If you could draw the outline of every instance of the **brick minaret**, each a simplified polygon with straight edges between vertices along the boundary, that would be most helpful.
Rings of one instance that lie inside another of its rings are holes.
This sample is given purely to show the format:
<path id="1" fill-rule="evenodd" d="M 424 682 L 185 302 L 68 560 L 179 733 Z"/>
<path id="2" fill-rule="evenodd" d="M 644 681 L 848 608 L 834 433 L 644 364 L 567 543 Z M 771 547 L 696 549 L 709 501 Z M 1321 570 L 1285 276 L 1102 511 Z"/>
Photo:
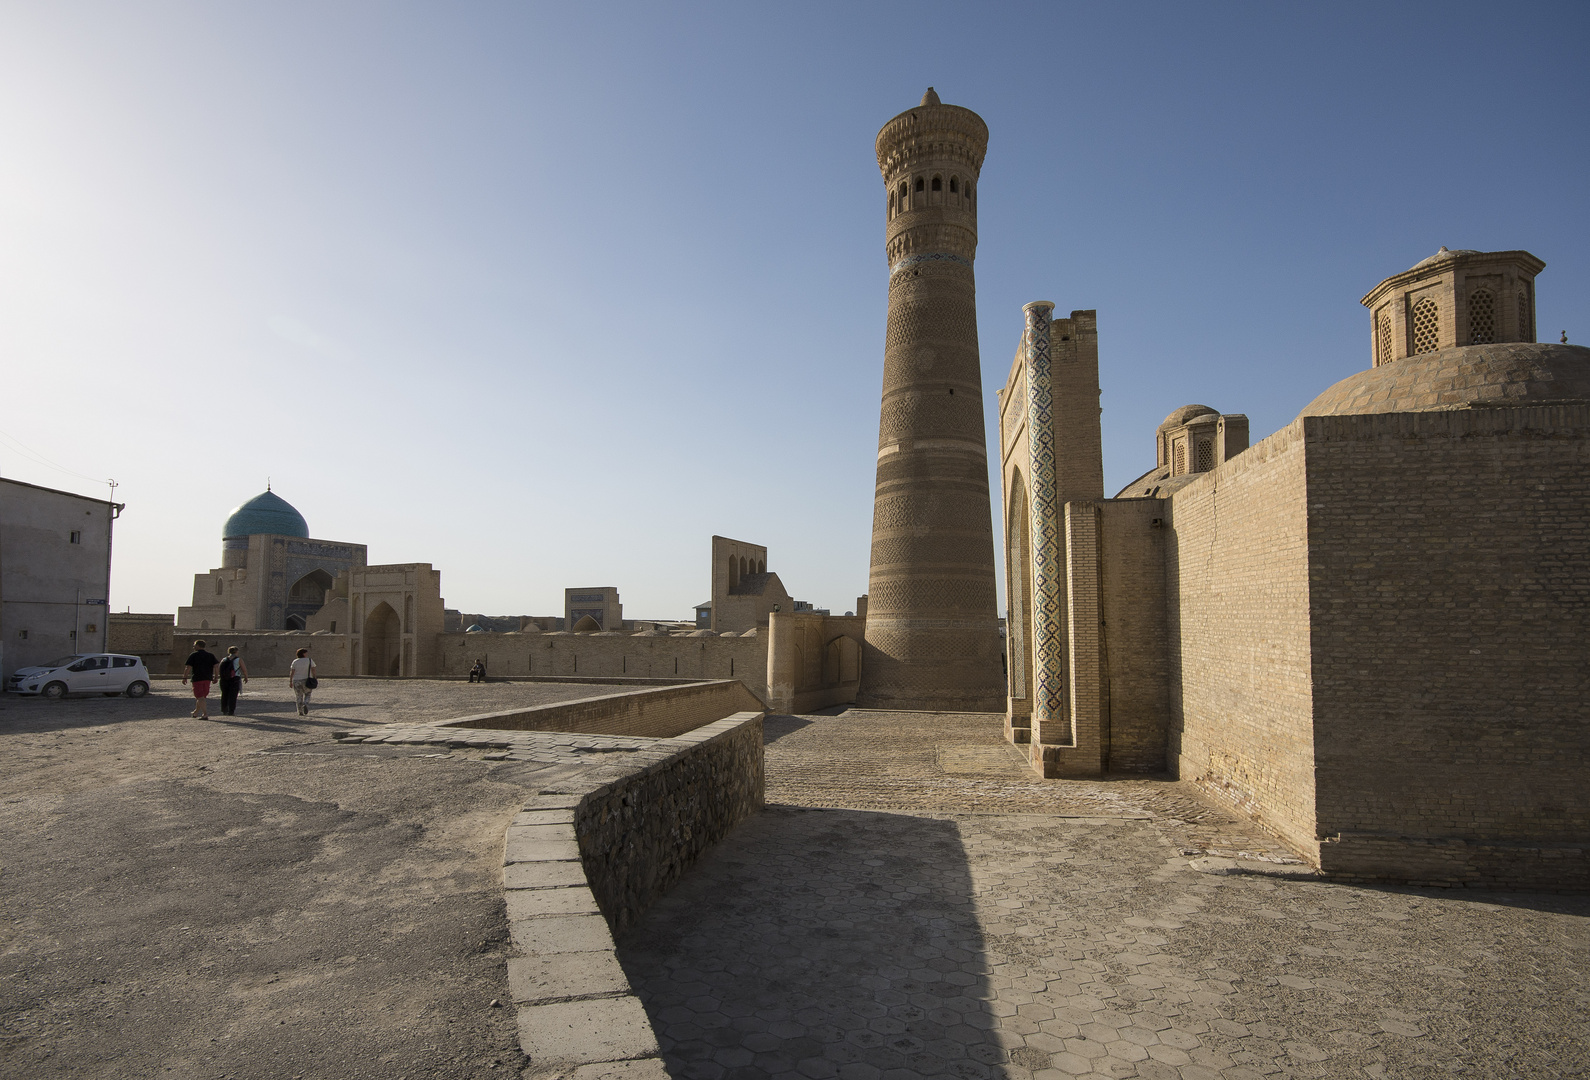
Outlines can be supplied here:
<path id="1" fill-rule="evenodd" d="M 1006 693 L 999 646 L 994 559 L 973 275 L 979 171 L 987 149 L 987 128 L 981 118 L 966 108 L 942 104 L 930 87 L 920 106 L 899 115 L 882 128 L 875 147 L 887 194 L 886 250 L 891 269 L 864 660 L 858 705 L 884 708 L 1000 711 Z"/>

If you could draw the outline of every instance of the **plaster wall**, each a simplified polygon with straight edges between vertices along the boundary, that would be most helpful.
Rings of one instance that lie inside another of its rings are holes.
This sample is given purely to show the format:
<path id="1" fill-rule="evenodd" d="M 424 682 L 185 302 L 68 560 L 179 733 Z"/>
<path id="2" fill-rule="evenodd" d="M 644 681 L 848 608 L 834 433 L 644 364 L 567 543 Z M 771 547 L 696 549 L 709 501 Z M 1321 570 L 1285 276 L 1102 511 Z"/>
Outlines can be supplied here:
<path id="1" fill-rule="evenodd" d="M 6 479 L 0 479 L 0 676 L 72 653 L 102 651 L 107 648 L 113 503 Z"/>

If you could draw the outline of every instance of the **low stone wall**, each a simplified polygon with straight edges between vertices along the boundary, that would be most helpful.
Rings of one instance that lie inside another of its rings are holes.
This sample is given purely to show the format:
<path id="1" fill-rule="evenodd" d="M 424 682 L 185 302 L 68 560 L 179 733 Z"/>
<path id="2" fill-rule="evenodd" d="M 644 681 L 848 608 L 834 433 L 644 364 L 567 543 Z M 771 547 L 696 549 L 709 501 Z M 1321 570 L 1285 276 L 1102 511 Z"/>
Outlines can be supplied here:
<path id="1" fill-rule="evenodd" d="M 762 712 L 765 707 L 739 680 L 724 680 L 628 691 L 598 697 L 535 706 L 522 709 L 467 716 L 446 721 L 445 727 L 498 730 L 547 731 L 672 738 L 727 715 L 744 712 Z"/>
<path id="2" fill-rule="evenodd" d="M 586 875 L 597 902 L 615 934 L 623 932 L 694 863 L 701 853 L 725 836 L 735 824 L 763 808 L 765 788 L 762 715 L 744 712 L 669 740 L 682 748 L 675 756 L 586 796 L 576 811 L 574 822 Z"/>

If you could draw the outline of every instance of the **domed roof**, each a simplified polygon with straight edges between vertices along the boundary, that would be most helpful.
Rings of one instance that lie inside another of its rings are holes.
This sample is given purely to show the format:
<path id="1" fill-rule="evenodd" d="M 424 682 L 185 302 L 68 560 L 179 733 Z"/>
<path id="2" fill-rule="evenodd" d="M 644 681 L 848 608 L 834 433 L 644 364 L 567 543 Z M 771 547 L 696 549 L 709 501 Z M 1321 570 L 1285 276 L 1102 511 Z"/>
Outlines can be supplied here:
<path id="1" fill-rule="evenodd" d="M 1416 263 L 1411 269 L 1418 269 L 1432 264 L 1466 255 L 1477 255 L 1482 253 L 1473 249 L 1466 249 L 1450 250 L 1442 245 L 1435 254 Z"/>
<path id="2" fill-rule="evenodd" d="M 1160 426 L 1159 430 L 1180 425 L 1195 417 L 1205 415 L 1219 415 L 1217 411 L 1205 405 L 1197 404 L 1190 404 L 1177 409 L 1167 416 Z"/>
<path id="3" fill-rule="evenodd" d="M 267 491 L 234 508 L 223 527 L 223 540 L 246 537 L 261 534 L 280 535 L 307 539 L 310 535 L 306 521 L 296 509 L 271 491 Z"/>
<path id="4" fill-rule="evenodd" d="M 1590 347 L 1544 343 L 1505 343 L 1450 348 L 1400 360 L 1357 373 L 1333 385 L 1307 406 L 1300 415 L 1317 416 L 1436 411 L 1481 407 L 1520 407 L 1558 403 L 1590 403 Z"/>
<path id="5" fill-rule="evenodd" d="M 477 623 L 468 627 L 465 631 L 467 633 L 481 633 L 485 632 L 484 628 Z"/>

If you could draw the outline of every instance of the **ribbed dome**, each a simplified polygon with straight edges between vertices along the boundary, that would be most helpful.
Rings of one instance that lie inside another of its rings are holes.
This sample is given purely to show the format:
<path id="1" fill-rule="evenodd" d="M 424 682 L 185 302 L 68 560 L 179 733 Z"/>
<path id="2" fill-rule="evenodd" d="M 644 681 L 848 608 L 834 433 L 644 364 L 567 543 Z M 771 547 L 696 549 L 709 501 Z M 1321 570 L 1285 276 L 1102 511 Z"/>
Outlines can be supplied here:
<path id="1" fill-rule="evenodd" d="M 1404 359 L 1350 375 L 1318 396 L 1300 415 L 1315 416 L 1435 411 L 1480 407 L 1519 407 L 1566 403 L 1590 403 L 1590 347 L 1544 343 L 1505 343 L 1451 348 Z"/>
<path id="2" fill-rule="evenodd" d="M 234 509 L 223 527 L 223 540 L 266 534 L 306 538 L 310 536 L 306 521 L 296 509 L 271 491 L 266 491 Z"/>

